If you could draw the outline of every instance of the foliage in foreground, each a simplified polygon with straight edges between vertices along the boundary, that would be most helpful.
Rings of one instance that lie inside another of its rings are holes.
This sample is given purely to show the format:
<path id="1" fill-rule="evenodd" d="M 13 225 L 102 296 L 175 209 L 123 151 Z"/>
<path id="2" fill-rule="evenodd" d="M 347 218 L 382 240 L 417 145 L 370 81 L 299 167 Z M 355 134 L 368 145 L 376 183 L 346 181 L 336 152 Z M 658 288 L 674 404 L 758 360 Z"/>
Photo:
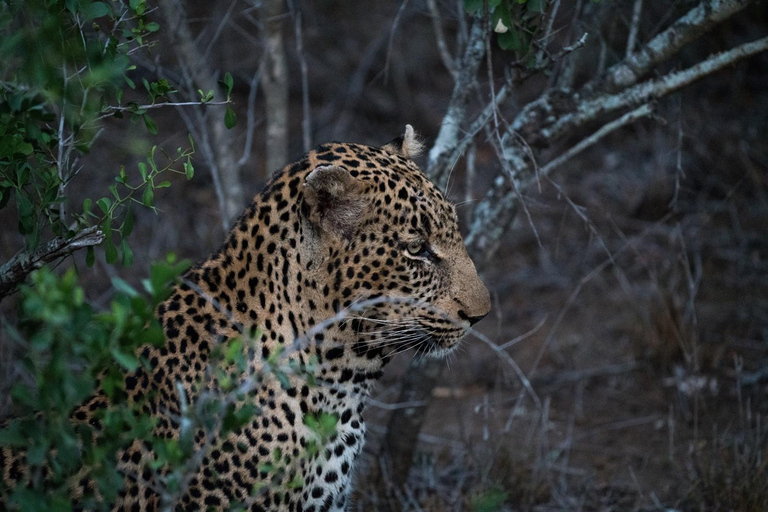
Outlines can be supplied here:
<path id="1" fill-rule="evenodd" d="M 100 496 L 107 502 L 113 501 L 122 485 L 122 476 L 116 469 L 116 452 L 135 439 L 151 439 L 152 419 L 140 413 L 140 404 L 127 403 L 124 391 L 123 374 L 149 364 L 135 356 L 138 346 L 145 344 L 157 345 L 163 343 L 163 332 L 154 315 L 155 306 L 165 298 L 177 276 L 189 263 L 170 257 L 166 261 L 152 266 L 149 278 L 143 281 L 145 293 L 139 294 L 117 278 L 114 283 L 115 294 L 108 310 L 101 312 L 95 310 L 87 301 L 73 268 L 60 277 L 48 269 L 37 271 L 31 276 L 31 284 L 20 289 L 18 326 L 3 325 L 19 352 L 25 355 L 20 360 L 32 382 L 18 382 L 11 391 L 18 418 L 10 421 L 0 433 L 0 444 L 26 452 L 31 481 L 29 486 L 8 490 L 8 504 L 25 511 L 66 510 L 71 509 L 69 484 L 74 475 L 92 479 Z M 98 412 L 98 429 L 86 423 L 71 421 L 73 411 L 97 390 L 97 384 L 110 400 L 110 406 Z"/>

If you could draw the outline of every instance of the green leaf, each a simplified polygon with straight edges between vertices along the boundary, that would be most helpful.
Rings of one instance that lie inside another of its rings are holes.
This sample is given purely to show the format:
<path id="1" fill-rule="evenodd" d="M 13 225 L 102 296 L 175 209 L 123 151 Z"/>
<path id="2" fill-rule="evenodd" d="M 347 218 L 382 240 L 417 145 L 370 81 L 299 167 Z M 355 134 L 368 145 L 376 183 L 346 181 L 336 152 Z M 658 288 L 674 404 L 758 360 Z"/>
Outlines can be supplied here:
<path id="1" fill-rule="evenodd" d="M 158 23 L 154 22 L 150 22 L 145 25 L 145 29 L 149 32 L 155 32 L 159 30 L 160 26 Z"/>
<path id="2" fill-rule="evenodd" d="M 33 153 L 34 149 L 32 145 L 31 144 L 26 142 L 22 142 L 16 146 L 15 152 L 18 153 L 28 156 Z"/>
<path id="3" fill-rule="evenodd" d="M 522 49 L 522 43 L 516 30 L 514 26 L 510 27 L 509 28 L 508 32 L 498 34 L 498 38 L 497 40 L 500 48 L 504 50 L 508 50 L 519 51 Z"/>
<path id="4" fill-rule="evenodd" d="M 101 2 L 92 2 L 94 3 L 83 5 L 80 9 L 80 13 L 82 16 L 84 22 L 97 18 L 105 16 L 110 12 L 110 8 L 105 3 Z"/>
<path id="5" fill-rule="evenodd" d="M 24 235 L 32 234 L 35 227 L 35 223 L 34 206 L 30 199 L 24 193 L 17 189 L 16 194 L 16 199 L 19 221 L 19 232 Z"/>
<path id="6" fill-rule="evenodd" d="M 233 109 L 228 105 L 226 109 L 225 116 L 225 125 L 227 129 L 231 129 L 236 125 L 237 119 L 236 115 Z"/>
<path id="7" fill-rule="evenodd" d="M 131 297 L 135 297 L 140 296 L 138 292 L 124 280 L 118 277 L 113 277 L 111 281 L 113 286 L 116 291 L 123 293 Z"/>
<path id="8" fill-rule="evenodd" d="M 140 162 L 138 164 L 138 168 L 143 182 L 147 180 L 147 167 L 145 163 L 144 162 Z"/>
<path id="9" fill-rule="evenodd" d="M 11 446 L 18 447 L 25 446 L 27 438 L 21 431 L 17 422 L 19 420 L 15 420 L 10 423 L 0 431 L 0 446 Z"/>
<path id="10" fill-rule="evenodd" d="M 107 214 L 109 211 L 112 204 L 111 200 L 105 197 L 98 200 L 97 203 L 102 212 L 102 213 Z"/>
<path id="11" fill-rule="evenodd" d="M 464 0 L 464 7 L 465 11 L 469 14 L 473 14 L 483 7 L 483 0 Z"/>
<path id="12" fill-rule="evenodd" d="M 150 183 L 144 190 L 142 198 L 142 202 L 145 206 L 150 207 L 152 206 L 154 197 L 154 192 L 152 187 Z"/>
<path id="13" fill-rule="evenodd" d="M 506 492 L 498 488 L 492 488 L 473 497 L 471 501 L 471 510 L 478 512 L 494 512 L 500 510 L 509 497 Z"/>
<path id="14" fill-rule="evenodd" d="M 232 75 L 228 72 L 226 72 L 224 76 L 223 82 L 225 86 L 227 94 L 228 99 L 233 89 L 233 80 Z"/>
<path id="15" fill-rule="evenodd" d="M 121 366 L 128 371 L 131 372 L 135 371 L 138 368 L 139 362 L 138 358 L 133 354 L 120 351 L 117 347 L 113 347 L 110 352 L 115 361 Z"/>
<path id="16" fill-rule="evenodd" d="M 120 229 L 122 238 L 127 238 L 131 234 L 134 224 L 134 216 L 132 207 L 129 205 L 124 219 Z"/>
<path id="17" fill-rule="evenodd" d="M 121 238 L 121 253 L 122 257 L 121 262 L 123 266 L 128 267 L 132 266 L 134 259 L 133 252 L 129 244 L 125 238 Z"/>
<path id="18" fill-rule="evenodd" d="M 158 133 L 158 128 L 156 123 L 149 115 L 145 114 L 141 117 L 143 117 L 144 123 L 146 128 L 150 134 L 155 135 Z"/>
<path id="19" fill-rule="evenodd" d="M 187 160 L 183 165 L 185 173 L 187 180 L 191 180 L 194 175 L 194 169 L 192 165 L 190 160 Z"/>
<path id="20" fill-rule="evenodd" d="M 171 182 L 169 181 L 164 181 L 154 187 L 157 188 L 167 188 L 171 187 Z"/>
<path id="21" fill-rule="evenodd" d="M 118 259 L 118 253 L 117 249 L 110 239 L 108 238 L 104 240 L 105 248 L 105 259 L 108 264 L 114 264 Z"/>

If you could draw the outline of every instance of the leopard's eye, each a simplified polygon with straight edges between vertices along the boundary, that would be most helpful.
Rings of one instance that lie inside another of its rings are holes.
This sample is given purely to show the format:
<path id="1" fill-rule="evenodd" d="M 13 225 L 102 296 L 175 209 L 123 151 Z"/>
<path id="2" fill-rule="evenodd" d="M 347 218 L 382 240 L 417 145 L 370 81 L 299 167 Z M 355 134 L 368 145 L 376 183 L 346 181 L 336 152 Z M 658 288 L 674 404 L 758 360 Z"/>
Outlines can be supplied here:
<path id="1" fill-rule="evenodd" d="M 406 249 L 408 253 L 414 256 L 426 256 L 428 251 L 425 243 L 420 241 L 413 241 L 407 244 Z"/>

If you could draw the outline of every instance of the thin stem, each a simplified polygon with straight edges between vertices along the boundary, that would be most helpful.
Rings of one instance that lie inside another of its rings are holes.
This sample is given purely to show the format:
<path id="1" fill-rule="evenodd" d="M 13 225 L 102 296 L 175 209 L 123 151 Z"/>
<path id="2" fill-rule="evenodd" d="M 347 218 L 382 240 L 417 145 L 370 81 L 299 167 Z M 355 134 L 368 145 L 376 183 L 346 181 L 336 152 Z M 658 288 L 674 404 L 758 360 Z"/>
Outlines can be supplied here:
<path id="1" fill-rule="evenodd" d="M 630 25 L 625 54 L 625 59 L 629 59 L 634 51 L 636 45 L 642 11 L 642 0 L 635 0 L 633 8 L 632 20 Z"/>
<path id="2" fill-rule="evenodd" d="M 427 4 L 431 14 L 431 19 L 438 49 L 439 55 L 444 65 L 453 77 L 455 81 L 457 72 L 455 68 L 455 61 L 448 48 L 446 41 L 439 9 L 435 0 L 427 0 Z"/>

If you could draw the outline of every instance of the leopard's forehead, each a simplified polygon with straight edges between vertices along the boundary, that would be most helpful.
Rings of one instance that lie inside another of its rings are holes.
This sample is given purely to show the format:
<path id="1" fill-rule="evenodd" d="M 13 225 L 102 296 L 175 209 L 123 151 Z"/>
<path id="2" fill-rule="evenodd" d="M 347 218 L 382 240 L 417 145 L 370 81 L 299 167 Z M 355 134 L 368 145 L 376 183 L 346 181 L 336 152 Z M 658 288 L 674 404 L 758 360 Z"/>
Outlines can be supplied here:
<path id="1" fill-rule="evenodd" d="M 320 146 L 309 155 L 310 166 L 332 164 L 346 168 L 353 177 L 367 184 L 370 192 L 375 195 L 380 195 L 383 202 L 395 212 L 402 213 L 406 211 L 431 210 L 433 214 L 441 218 L 456 220 L 456 213 L 453 205 L 438 188 L 429 179 L 413 160 L 390 152 L 378 147 L 352 143 L 329 143 Z"/>

